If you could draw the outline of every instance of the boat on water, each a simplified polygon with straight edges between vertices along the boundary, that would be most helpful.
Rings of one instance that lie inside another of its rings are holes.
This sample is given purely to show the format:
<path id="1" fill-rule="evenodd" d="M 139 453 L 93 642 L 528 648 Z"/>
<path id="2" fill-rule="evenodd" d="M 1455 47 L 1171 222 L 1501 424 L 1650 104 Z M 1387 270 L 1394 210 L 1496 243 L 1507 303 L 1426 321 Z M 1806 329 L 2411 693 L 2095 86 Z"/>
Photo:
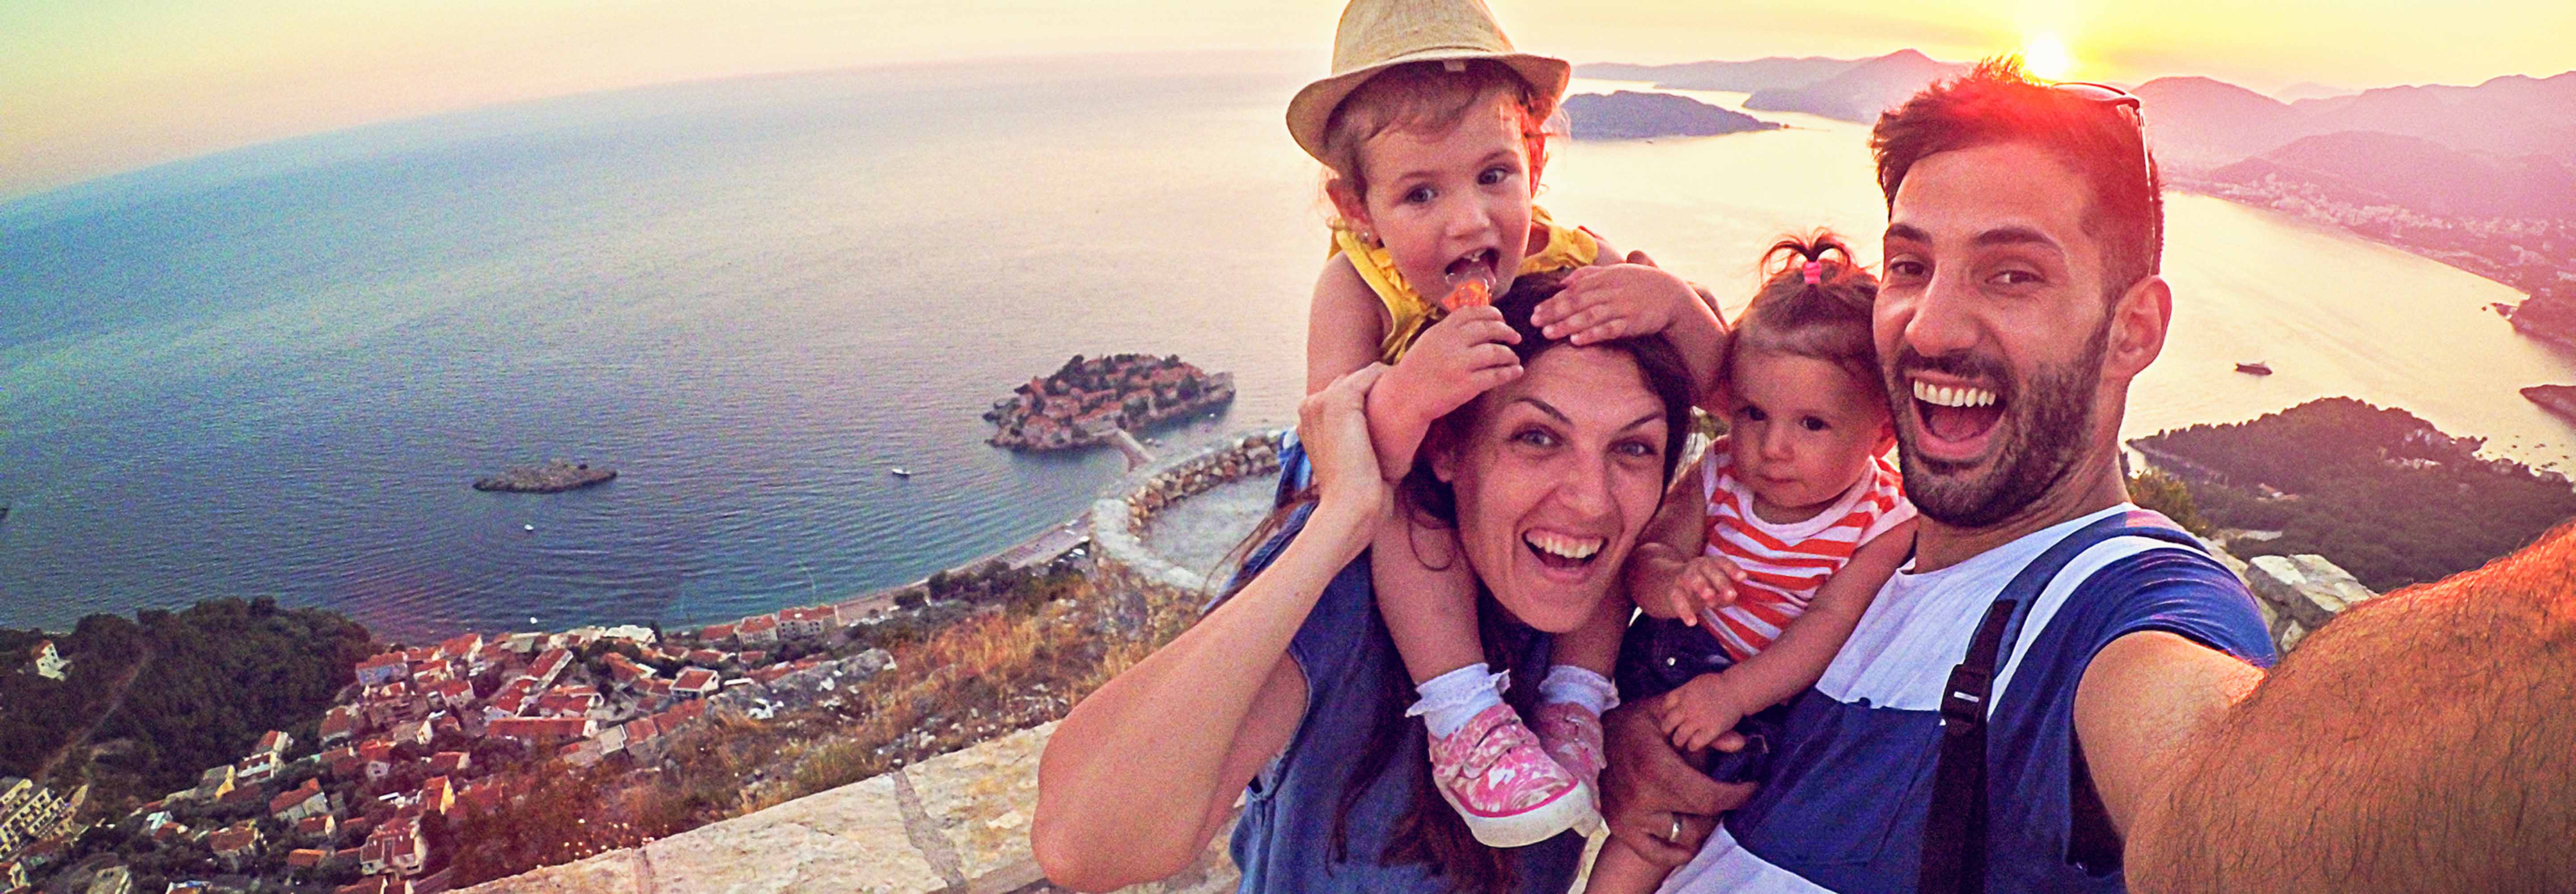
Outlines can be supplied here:
<path id="1" fill-rule="evenodd" d="M 899 478 L 909 478 L 914 474 L 910 471 L 901 467 L 893 467 L 889 469 L 890 474 Z"/>
<path id="2" fill-rule="evenodd" d="M 2263 360 L 2253 362 L 2240 362 L 2235 364 L 2235 371 L 2252 375 L 2267 376 L 2272 374 L 2273 370 Z"/>

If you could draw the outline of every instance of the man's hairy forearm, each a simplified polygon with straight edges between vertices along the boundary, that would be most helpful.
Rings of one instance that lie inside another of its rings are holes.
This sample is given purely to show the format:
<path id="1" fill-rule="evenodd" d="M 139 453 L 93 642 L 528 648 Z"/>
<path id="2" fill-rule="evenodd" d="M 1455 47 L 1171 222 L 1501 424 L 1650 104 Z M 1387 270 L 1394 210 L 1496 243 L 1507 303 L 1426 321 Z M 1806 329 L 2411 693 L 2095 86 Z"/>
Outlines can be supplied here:
<path id="1" fill-rule="evenodd" d="M 2136 891 L 2225 891 L 2261 890 L 2576 891 L 2576 526 L 2562 526 L 2534 546 L 2484 568 L 2363 604 L 2314 633 L 2186 754 L 2177 758 L 2170 788 L 2144 798 L 2127 847 L 2127 877 Z"/>

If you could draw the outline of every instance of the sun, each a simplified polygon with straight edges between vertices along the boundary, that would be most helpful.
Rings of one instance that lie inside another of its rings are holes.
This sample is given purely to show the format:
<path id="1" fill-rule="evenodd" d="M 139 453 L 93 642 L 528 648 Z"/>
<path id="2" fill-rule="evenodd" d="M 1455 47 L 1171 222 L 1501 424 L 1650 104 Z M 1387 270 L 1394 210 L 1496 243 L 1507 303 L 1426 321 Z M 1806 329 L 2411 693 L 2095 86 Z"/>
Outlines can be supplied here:
<path id="1" fill-rule="evenodd" d="M 2063 80 L 2074 68 L 2074 61 L 2063 41 L 2053 34 L 2041 34 L 2027 39 L 2021 50 L 2025 71 L 2039 78 L 2049 80 Z"/>

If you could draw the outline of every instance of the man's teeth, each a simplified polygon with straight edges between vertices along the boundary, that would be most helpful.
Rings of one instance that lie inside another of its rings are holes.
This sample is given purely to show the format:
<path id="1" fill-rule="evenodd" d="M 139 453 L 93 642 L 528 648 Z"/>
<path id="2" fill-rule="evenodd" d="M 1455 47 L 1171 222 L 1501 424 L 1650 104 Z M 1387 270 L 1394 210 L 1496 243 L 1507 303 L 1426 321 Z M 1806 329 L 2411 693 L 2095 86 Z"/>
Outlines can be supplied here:
<path id="1" fill-rule="evenodd" d="M 1936 405 L 1954 407 L 1975 407 L 1993 405 L 1997 400 L 1996 394 L 1991 390 L 1967 387 L 1937 386 L 1917 379 L 1914 383 L 1914 395 L 1916 399 Z"/>
<path id="2" fill-rule="evenodd" d="M 1569 559 L 1586 559 L 1597 553 L 1605 543 L 1604 538 L 1574 538 L 1542 531 L 1531 531 L 1524 537 L 1532 547 L 1546 553 Z"/>

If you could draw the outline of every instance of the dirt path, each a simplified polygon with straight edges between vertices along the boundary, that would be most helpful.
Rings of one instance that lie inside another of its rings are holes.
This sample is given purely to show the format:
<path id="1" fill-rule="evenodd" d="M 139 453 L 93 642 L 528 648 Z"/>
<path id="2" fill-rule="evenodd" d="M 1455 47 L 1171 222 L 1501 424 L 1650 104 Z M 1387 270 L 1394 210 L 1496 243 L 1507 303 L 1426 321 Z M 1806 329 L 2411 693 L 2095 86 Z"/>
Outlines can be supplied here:
<path id="1" fill-rule="evenodd" d="M 151 663 L 156 653 L 147 650 L 115 684 L 113 694 L 101 710 L 94 712 L 89 721 L 28 777 L 40 781 L 47 779 L 58 765 L 78 748 L 83 747 L 107 718 L 119 711 L 131 686 Z"/>

